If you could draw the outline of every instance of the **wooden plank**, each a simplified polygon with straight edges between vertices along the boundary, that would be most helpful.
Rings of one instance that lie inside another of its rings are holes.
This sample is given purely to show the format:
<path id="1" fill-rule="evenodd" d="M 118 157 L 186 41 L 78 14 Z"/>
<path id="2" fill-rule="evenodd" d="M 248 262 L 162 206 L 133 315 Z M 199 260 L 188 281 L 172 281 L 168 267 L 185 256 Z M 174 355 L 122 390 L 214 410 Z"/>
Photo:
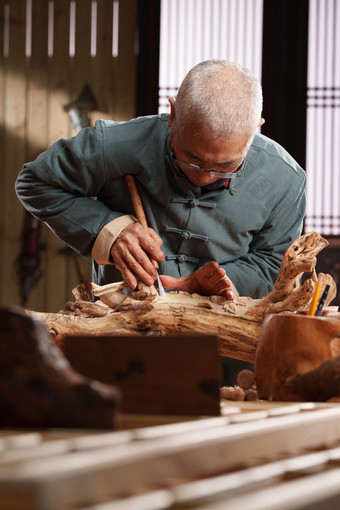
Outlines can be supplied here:
<path id="1" fill-rule="evenodd" d="M 88 85 L 92 91 L 94 77 L 93 60 L 91 57 L 91 0 L 77 0 L 75 4 L 76 5 L 75 16 L 75 55 L 69 57 L 69 99 L 68 103 L 77 99 L 86 85 Z M 91 261 L 89 257 L 82 257 L 72 250 L 67 250 L 63 253 L 67 256 L 67 265 L 68 275 L 67 279 L 69 299 L 72 299 L 71 290 L 86 279 L 88 283 L 91 279 Z M 76 135 L 77 131 L 71 127 L 71 136 Z"/>
<path id="2" fill-rule="evenodd" d="M 13 462 L 0 466 L 0 499 L 8 504 L 6 508 L 48 510 L 74 507 L 81 508 L 107 501 L 124 503 L 125 499 L 158 487 L 170 490 L 179 504 L 185 504 L 200 497 L 204 505 L 204 497 L 215 497 L 224 490 L 228 495 L 234 488 L 244 490 L 243 494 L 249 494 L 255 485 L 255 495 L 259 487 L 257 483 L 264 483 L 272 477 L 280 477 L 282 473 L 303 472 L 328 462 L 340 462 L 340 448 L 327 449 L 333 441 L 340 442 L 340 406 L 334 405 L 327 408 L 318 408 L 309 412 L 300 412 L 295 415 L 277 417 L 245 424 L 230 425 L 186 431 L 182 434 L 129 442 L 96 449 L 92 452 L 86 451 L 70 452 L 43 459 L 27 459 L 19 463 Z M 181 485 L 185 480 L 204 479 L 200 488 L 197 483 Z M 307 448 L 315 450 L 309 455 L 301 455 L 296 452 Z M 315 488 L 329 487 L 322 480 Z M 290 460 L 278 461 L 273 459 L 288 459 L 288 457 L 298 457 Z M 216 478 L 216 473 L 227 473 L 222 476 Z M 201 508 L 213 508 L 207 505 Z M 238 508 L 249 508 L 242 505 Z"/>
<path id="3" fill-rule="evenodd" d="M 0 0 L 0 127 L 0 154 L 4 155 L 5 151 L 5 139 L 4 116 L 4 110 L 5 94 L 4 90 L 5 80 L 5 58 L 4 53 L 5 11 L 5 0 Z M 4 194 L 6 193 L 4 175 L 5 175 L 3 169 L 0 173 L 0 278 L 3 282 L 3 273 L 5 270 L 4 237 L 5 229 L 5 205 Z M 4 306 L 6 297 L 6 290 L 3 285 L 1 285 L 0 296 L 0 306 Z"/>
<path id="4" fill-rule="evenodd" d="M 295 477 L 288 469 L 289 461 L 283 461 L 280 469 L 275 469 L 276 465 L 272 463 L 267 465 L 240 471 L 239 472 L 182 485 L 165 490 L 109 501 L 95 506 L 95 510 L 130 510 L 134 508 L 141 510 L 154 510 L 169 509 L 184 510 L 190 508 L 198 508 L 202 510 L 291 510 L 296 508 L 303 509 L 338 509 L 340 502 L 340 489 L 339 482 L 340 469 L 336 468 L 332 469 L 326 468 L 327 472 L 304 477 L 297 472 Z M 94 510 L 93 506 L 83 506 L 80 510 Z M 285 475 L 292 480 L 285 481 Z"/>
<path id="5" fill-rule="evenodd" d="M 136 92 L 136 73 L 135 42 L 136 18 L 137 9 L 136 0 L 124 0 L 124 2 L 119 2 L 119 48 L 116 71 L 117 75 L 116 80 L 116 95 L 115 120 L 126 120 L 135 116 L 136 108 L 135 104 Z"/>
<path id="6" fill-rule="evenodd" d="M 132 439 L 132 433 L 129 431 L 123 431 L 112 434 L 104 435 L 96 434 L 92 436 L 88 435 L 81 437 L 74 437 L 70 434 L 64 433 L 64 437 L 50 437 L 47 433 L 39 435 L 40 441 L 29 446 L 29 439 L 26 446 L 13 448 L 13 442 L 11 448 L 4 448 L 0 457 L 0 465 L 8 465 L 11 463 L 16 463 L 36 459 L 41 459 L 77 451 L 86 450 L 90 452 L 96 448 L 125 444 Z M 14 437 L 15 445 L 19 443 Z M 23 438 L 21 438 L 21 445 L 23 442 Z"/>
<path id="7" fill-rule="evenodd" d="M 48 69 L 47 53 L 48 5 L 44 0 L 32 0 L 31 56 L 27 56 L 26 99 L 27 97 L 26 114 L 26 133 L 27 161 L 33 161 L 40 153 L 46 149 L 47 143 L 47 104 L 48 98 L 47 91 Z M 35 309 L 44 310 L 44 280 L 40 277 L 36 285 L 33 286 L 30 292 L 26 306 L 30 309 Z M 37 266 L 36 275 L 44 274 L 45 268 L 45 258 L 43 250 L 45 229 L 40 229 L 40 249 L 38 257 L 40 258 L 40 267 Z"/>
<path id="8" fill-rule="evenodd" d="M 276 502 L 280 502 L 279 508 L 289 508 L 296 507 L 297 498 L 302 496 L 306 505 L 313 500 L 306 496 L 310 492 L 312 484 L 309 474 L 313 476 L 313 470 L 319 471 L 323 469 L 331 475 L 331 485 L 320 480 L 321 476 L 315 486 L 313 497 L 322 495 L 326 498 L 325 487 L 334 489 L 334 478 L 329 470 L 331 466 L 327 466 L 328 463 L 338 462 L 340 458 L 340 448 L 335 448 L 295 456 L 274 462 L 266 463 L 262 465 L 244 469 L 231 473 L 183 484 L 171 489 L 174 499 L 179 508 L 190 503 L 190 507 L 196 504 L 201 509 L 208 509 L 217 508 L 228 499 L 228 510 L 231 503 L 231 508 L 267 508 L 268 503 L 270 509 L 275 507 Z M 300 478 L 302 483 L 301 487 L 293 481 L 295 477 Z M 291 494 L 287 499 L 287 496 L 282 497 L 282 490 L 285 486 L 284 492 Z M 285 478 L 290 479 L 294 483 L 283 484 Z M 256 499 L 262 502 L 263 507 L 255 503 Z M 272 498 L 268 496 L 267 489 L 272 493 Z M 248 499 L 250 493 L 248 504 L 245 503 L 244 498 Z M 337 482 L 338 490 L 335 492 L 340 493 L 340 488 Z M 309 483 L 310 489 L 305 489 Z M 267 492 L 267 498 L 263 497 Z M 270 489 L 266 488 L 271 485 Z"/>
<path id="9" fill-rule="evenodd" d="M 24 210 L 16 196 L 14 189 L 15 180 L 18 173 L 26 159 L 25 132 L 26 108 L 26 82 L 25 31 L 25 2 L 18 0 L 9 1 L 10 16 L 9 37 L 9 55 L 4 62 L 4 92 L 5 96 L 3 117 L 4 125 L 4 151 L 2 155 L 2 205 L 4 213 L 4 222 L 2 234 L 3 238 L 3 262 L 1 266 L 1 282 L 2 302 L 8 304 L 21 304 L 18 270 L 16 263 L 21 247 L 23 216 Z"/>
<path id="10" fill-rule="evenodd" d="M 95 508 L 92 506 L 85 506 L 78 510 L 163 510 L 173 508 L 174 498 L 170 490 L 161 490 L 152 491 L 145 494 L 141 494 L 126 498 L 119 499 L 118 501 L 111 501 L 96 505 Z M 177 505 L 175 509 L 180 510 Z"/>
<path id="11" fill-rule="evenodd" d="M 64 111 L 64 106 L 70 102 L 69 43 L 70 5 L 69 0 L 59 0 L 54 3 L 53 22 L 53 54 L 48 59 L 48 70 L 49 74 L 48 89 L 48 108 L 47 143 L 48 147 L 64 136 L 66 138 L 72 135 L 67 112 Z M 72 296 L 69 276 L 70 272 L 75 270 L 69 256 L 70 251 L 62 241 L 53 233 L 46 228 L 46 236 L 45 255 L 46 259 L 44 279 L 45 283 L 45 291 L 44 295 L 45 309 L 59 311 Z"/>
<path id="12" fill-rule="evenodd" d="M 91 56 L 91 0 L 78 0 L 76 3 L 75 50 L 75 55 L 70 57 L 70 95 L 71 101 L 75 101 L 83 89 L 87 84 L 92 90 L 93 86 L 93 81 L 94 75 L 92 66 L 93 62 Z M 73 130 L 73 134 L 76 134 L 76 130 Z"/>
<path id="13" fill-rule="evenodd" d="M 44 0 L 33 0 L 32 5 L 32 30 L 31 55 L 29 58 L 29 66 L 27 80 L 27 132 L 28 152 L 27 157 L 31 161 L 37 157 L 40 153 L 46 149 L 47 142 L 46 138 L 47 126 L 47 95 L 48 73 L 47 41 L 48 33 L 48 6 Z"/>
<path id="14" fill-rule="evenodd" d="M 92 83 L 94 96 L 97 103 L 98 111 L 93 112 L 90 116 L 93 125 L 97 118 L 111 119 L 115 119 L 116 87 L 116 59 L 112 56 L 113 2 L 110 0 L 99 0 L 97 3 L 97 49 L 96 56 L 92 58 L 92 63 L 94 71 L 94 78 Z"/>
<path id="15" fill-rule="evenodd" d="M 116 337 L 112 336 L 82 337 L 67 336 L 58 344 L 66 357 L 77 371 L 91 378 L 119 387 L 122 392 L 122 409 L 124 413 L 179 415 L 220 415 L 219 395 L 220 379 L 220 368 L 218 356 L 218 338 L 213 336 L 173 336 L 157 337 L 135 336 Z"/>
<path id="16" fill-rule="evenodd" d="M 339 483 L 340 475 L 340 468 L 329 468 L 324 472 L 308 476 L 295 479 L 288 481 L 284 479 L 280 480 L 272 487 L 257 487 L 258 484 L 248 489 L 245 488 L 239 496 L 236 491 L 232 495 L 226 494 L 219 497 L 213 496 L 212 499 L 205 502 L 199 506 L 199 510 L 238 510 L 242 509 L 257 510 L 290 510 L 294 509 L 305 510 L 337 510 L 340 505 L 340 487 Z M 178 510 L 187 507 L 179 505 Z M 293 475 L 287 472 L 288 478 Z M 105 510 L 99 506 L 98 510 Z M 264 480 L 263 484 L 268 485 Z"/>

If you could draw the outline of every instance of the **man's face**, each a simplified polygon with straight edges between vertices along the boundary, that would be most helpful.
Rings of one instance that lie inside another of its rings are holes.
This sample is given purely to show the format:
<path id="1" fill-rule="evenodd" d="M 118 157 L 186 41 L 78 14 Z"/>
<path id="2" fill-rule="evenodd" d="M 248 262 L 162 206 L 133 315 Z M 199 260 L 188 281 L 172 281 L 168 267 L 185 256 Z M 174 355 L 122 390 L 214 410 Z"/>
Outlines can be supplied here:
<path id="1" fill-rule="evenodd" d="M 249 133 L 244 136 L 227 139 L 222 138 L 215 139 L 210 136 L 208 132 L 201 131 L 197 133 L 197 127 L 188 125 L 179 136 L 175 123 L 171 126 L 170 137 L 171 144 L 176 159 L 188 163 L 195 165 L 199 165 L 203 170 L 208 171 L 211 169 L 227 174 L 236 171 L 241 164 L 246 155 L 249 139 Z M 197 186 L 201 187 L 212 183 L 222 178 L 222 176 L 218 176 L 191 168 L 183 163 L 178 163 L 182 171 L 191 182 Z"/>

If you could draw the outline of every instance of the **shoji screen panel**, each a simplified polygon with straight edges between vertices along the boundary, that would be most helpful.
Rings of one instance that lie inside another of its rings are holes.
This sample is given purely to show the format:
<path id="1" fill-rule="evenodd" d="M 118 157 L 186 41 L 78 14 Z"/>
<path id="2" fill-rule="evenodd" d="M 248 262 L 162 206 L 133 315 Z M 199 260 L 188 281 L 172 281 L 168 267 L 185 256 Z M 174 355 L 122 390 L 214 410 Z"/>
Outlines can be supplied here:
<path id="1" fill-rule="evenodd" d="M 263 0 L 161 0 L 160 58 L 159 93 L 159 112 L 168 112 L 168 98 L 176 95 L 179 86 L 186 73 L 197 63 L 210 58 L 231 60 L 246 66 L 261 79 L 262 51 L 262 34 Z"/>
<path id="2" fill-rule="evenodd" d="M 336 0 L 310 0 L 309 9 L 309 33 L 307 99 L 307 157 L 306 162 L 307 178 L 307 211 L 305 225 L 305 231 L 315 230 L 323 235 L 336 236 L 340 235 L 340 2 Z"/>

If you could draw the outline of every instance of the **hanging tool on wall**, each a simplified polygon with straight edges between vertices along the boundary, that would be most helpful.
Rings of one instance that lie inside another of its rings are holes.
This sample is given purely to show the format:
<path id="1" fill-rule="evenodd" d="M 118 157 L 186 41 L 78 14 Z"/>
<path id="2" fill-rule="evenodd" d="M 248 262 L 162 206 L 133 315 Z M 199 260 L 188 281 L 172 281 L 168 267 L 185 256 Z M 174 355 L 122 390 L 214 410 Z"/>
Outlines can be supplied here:
<path id="1" fill-rule="evenodd" d="M 79 95 L 77 99 L 68 104 L 63 107 L 64 111 L 68 112 L 70 122 L 72 127 L 78 132 L 83 128 L 90 126 L 89 112 L 94 111 L 98 109 L 96 101 L 90 87 L 86 84 L 83 88 Z"/>
<path id="2" fill-rule="evenodd" d="M 41 276 L 41 262 L 40 253 L 42 248 L 41 237 L 41 224 L 39 220 L 35 218 L 27 211 L 25 211 L 22 239 L 22 248 L 17 260 L 17 273 L 19 278 L 21 297 L 21 303 L 23 307 L 26 307 L 29 296 L 33 288 L 37 283 Z"/>

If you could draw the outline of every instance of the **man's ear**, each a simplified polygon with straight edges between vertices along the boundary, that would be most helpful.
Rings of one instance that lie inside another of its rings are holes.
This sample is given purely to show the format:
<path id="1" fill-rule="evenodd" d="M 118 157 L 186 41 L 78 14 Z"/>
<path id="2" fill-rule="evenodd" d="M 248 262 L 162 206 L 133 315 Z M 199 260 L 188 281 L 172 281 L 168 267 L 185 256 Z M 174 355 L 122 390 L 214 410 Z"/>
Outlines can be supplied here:
<path id="1" fill-rule="evenodd" d="M 169 127 L 171 127 L 173 123 L 175 116 L 175 99 L 171 97 L 172 98 L 169 98 L 170 107 L 171 109 L 170 114 L 168 119 L 168 123 Z"/>
<path id="2" fill-rule="evenodd" d="M 265 119 L 263 118 L 261 118 L 259 123 L 258 127 L 260 127 L 265 123 Z"/>

